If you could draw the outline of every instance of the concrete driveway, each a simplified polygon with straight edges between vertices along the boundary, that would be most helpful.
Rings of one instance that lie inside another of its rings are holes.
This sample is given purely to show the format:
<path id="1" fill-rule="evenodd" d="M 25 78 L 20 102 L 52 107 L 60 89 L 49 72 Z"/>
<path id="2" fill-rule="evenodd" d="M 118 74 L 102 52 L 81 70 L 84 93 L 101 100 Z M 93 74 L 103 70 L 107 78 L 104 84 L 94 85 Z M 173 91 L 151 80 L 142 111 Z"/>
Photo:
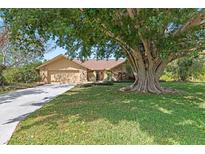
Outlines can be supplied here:
<path id="1" fill-rule="evenodd" d="M 59 85 L 55 84 L 56 85 L 47 85 L 39 86 L 34 88 L 30 88 L 13 92 L 8 93 L 6 94 L 0 95 L 0 144 L 6 144 L 10 138 L 16 127 L 18 123 L 31 113 L 36 110 L 42 107 L 45 103 L 49 101 L 55 97 L 67 91 L 73 87 L 75 87 L 73 85 L 63 84 Z"/>

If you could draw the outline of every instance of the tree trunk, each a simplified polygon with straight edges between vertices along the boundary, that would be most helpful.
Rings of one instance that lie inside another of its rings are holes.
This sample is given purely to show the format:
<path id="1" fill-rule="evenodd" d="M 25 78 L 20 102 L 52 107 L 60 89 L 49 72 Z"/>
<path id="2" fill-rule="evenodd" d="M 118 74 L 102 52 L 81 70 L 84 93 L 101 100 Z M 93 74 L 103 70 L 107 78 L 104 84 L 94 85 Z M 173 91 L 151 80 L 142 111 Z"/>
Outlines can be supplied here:
<path id="1" fill-rule="evenodd" d="M 136 91 L 144 93 L 154 93 L 158 94 L 167 92 L 167 90 L 166 90 L 160 86 L 159 80 L 156 74 L 153 70 L 148 70 L 144 72 L 138 72 L 137 76 L 135 76 L 135 81 L 130 87 L 122 89 L 122 90 L 127 91 Z"/>
<path id="2" fill-rule="evenodd" d="M 131 86 L 120 89 L 122 91 L 135 91 L 143 93 L 152 93 L 156 94 L 167 93 L 171 93 L 176 91 L 171 89 L 161 87 L 160 84 L 159 79 L 165 68 L 168 63 L 168 59 L 166 60 L 159 60 L 154 60 L 146 55 L 144 55 L 138 52 L 127 52 L 128 55 L 127 56 L 132 68 L 134 76 L 135 76 L 135 81 Z"/>

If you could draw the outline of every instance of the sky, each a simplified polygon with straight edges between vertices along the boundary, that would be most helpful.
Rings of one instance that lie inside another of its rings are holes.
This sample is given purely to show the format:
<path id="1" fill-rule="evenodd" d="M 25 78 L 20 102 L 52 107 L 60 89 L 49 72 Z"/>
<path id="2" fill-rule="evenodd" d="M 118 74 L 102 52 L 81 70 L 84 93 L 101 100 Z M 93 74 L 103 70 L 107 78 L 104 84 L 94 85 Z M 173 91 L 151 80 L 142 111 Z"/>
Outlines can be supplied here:
<path id="1" fill-rule="evenodd" d="M 3 26 L 3 20 L 0 16 L 0 26 Z"/>
<path id="2" fill-rule="evenodd" d="M 53 58 L 59 55 L 60 54 L 65 54 L 66 52 L 66 50 L 62 48 L 58 47 L 44 54 L 44 59 L 48 60 Z"/>

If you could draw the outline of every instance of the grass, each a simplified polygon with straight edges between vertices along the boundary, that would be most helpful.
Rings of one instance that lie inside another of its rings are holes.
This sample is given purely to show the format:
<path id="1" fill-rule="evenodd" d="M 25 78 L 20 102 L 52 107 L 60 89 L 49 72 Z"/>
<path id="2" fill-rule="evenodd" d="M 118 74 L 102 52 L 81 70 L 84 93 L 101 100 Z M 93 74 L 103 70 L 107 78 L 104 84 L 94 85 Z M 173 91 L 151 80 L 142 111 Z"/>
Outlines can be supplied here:
<path id="1" fill-rule="evenodd" d="M 13 84 L 2 86 L 4 87 L 0 86 L 0 94 L 6 93 L 12 91 L 14 91 L 20 89 L 24 89 L 34 87 L 40 85 L 39 83 L 13 83 Z"/>
<path id="2" fill-rule="evenodd" d="M 131 83 L 116 83 L 112 86 L 96 86 L 84 88 L 75 88 L 56 98 L 42 108 L 32 114 L 18 125 L 9 143 L 10 144 L 205 144 L 205 83 L 193 83 L 167 82 L 162 85 L 186 91 L 188 93 L 181 95 L 172 94 L 160 95 L 130 93 L 124 93 L 116 91 L 121 87 L 129 85 Z"/>

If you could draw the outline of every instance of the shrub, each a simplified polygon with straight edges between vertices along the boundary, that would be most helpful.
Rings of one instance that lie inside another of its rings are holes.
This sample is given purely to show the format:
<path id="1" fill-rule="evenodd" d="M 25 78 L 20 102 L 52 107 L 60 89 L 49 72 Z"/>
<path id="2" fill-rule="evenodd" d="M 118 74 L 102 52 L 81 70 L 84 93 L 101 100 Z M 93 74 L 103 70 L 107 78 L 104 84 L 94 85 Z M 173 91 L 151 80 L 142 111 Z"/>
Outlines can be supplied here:
<path id="1" fill-rule="evenodd" d="M 107 76 L 106 81 L 111 81 L 112 79 L 112 72 L 108 71 L 106 71 Z"/>
<path id="2" fill-rule="evenodd" d="M 100 83 L 97 83 L 97 85 L 113 85 L 113 81 L 110 81 L 106 80 Z"/>
<path id="3" fill-rule="evenodd" d="M 78 87 L 89 87 L 102 85 L 105 86 L 103 85 L 107 86 L 108 85 L 109 86 L 114 84 L 113 81 L 104 80 L 106 81 L 101 82 L 87 83 L 78 85 Z"/>
<path id="4" fill-rule="evenodd" d="M 0 65 L 0 86 L 2 86 L 6 84 L 5 79 L 3 75 L 3 70 L 7 69 L 6 68 L 6 66 L 2 65 Z"/>
<path id="5" fill-rule="evenodd" d="M 175 79 L 172 73 L 170 72 L 165 72 L 160 78 L 160 80 L 169 81 L 173 81 Z"/>
<path id="6" fill-rule="evenodd" d="M 114 83 L 133 83 L 135 81 L 133 80 L 116 80 L 118 81 L 114 81 Z"/>
<path id="7" fill-rule="evenodd" d="M 34 69 L 39 65 L 37 64 L 27 64 L 29 65 L 25 65 L 21 67 L 19 67 L 9 68 L 3 71 L 3 75 L 7 83 L 12 84 L 10 83 L 15 83 L 19 82 L 24 83 L 29 83 L 36 82 L 40 80 L 40 76 L 36 70 Z"/>
<path id="8" fill-rule="evenodd" d="M 37 71 L 35 70 L 36 66 L 37 65 L 27 65 L 25 66 L 20 69 L 20 74 L 22 74 L 18 77 L 20 77 L 20 82 L 29 83 L 36 82 L 40 80 L 40 77 Z"/>
<path id="9" fill-rule="evenodd" d="M 3 71 L 3 75 L 5 79 L 6 82 L 9 83 L 13 83 L 18 82 L 18 78 L 19 74 L 20 74 L 18 69 L 16 68 L 7 68 L 7 69 Z"/>
<path id="10" fill-rule="evenodd" d="M 179 67 L 178 70 L 179 79 L 183 81 L 185 81 L 189 78 L 190 74 L 191 74 L 190 69 L 191 68 L 193 64 L 193 60 L 190 58 L 182 58 L 184 59 L 179 59 L 178 62 Z"/>
<path id="11" fill-rule="evenodd" d="M 160 79 L 162 79 L 168 81 L 172 80 L 176 80 L 187 81 L 185 80 L 194 81 L 205 81 L 205 60 L 204 56 L 193 56 L 191 57 L 187 57 L 179 59 L 174 61 L 168 65 Z"/>

